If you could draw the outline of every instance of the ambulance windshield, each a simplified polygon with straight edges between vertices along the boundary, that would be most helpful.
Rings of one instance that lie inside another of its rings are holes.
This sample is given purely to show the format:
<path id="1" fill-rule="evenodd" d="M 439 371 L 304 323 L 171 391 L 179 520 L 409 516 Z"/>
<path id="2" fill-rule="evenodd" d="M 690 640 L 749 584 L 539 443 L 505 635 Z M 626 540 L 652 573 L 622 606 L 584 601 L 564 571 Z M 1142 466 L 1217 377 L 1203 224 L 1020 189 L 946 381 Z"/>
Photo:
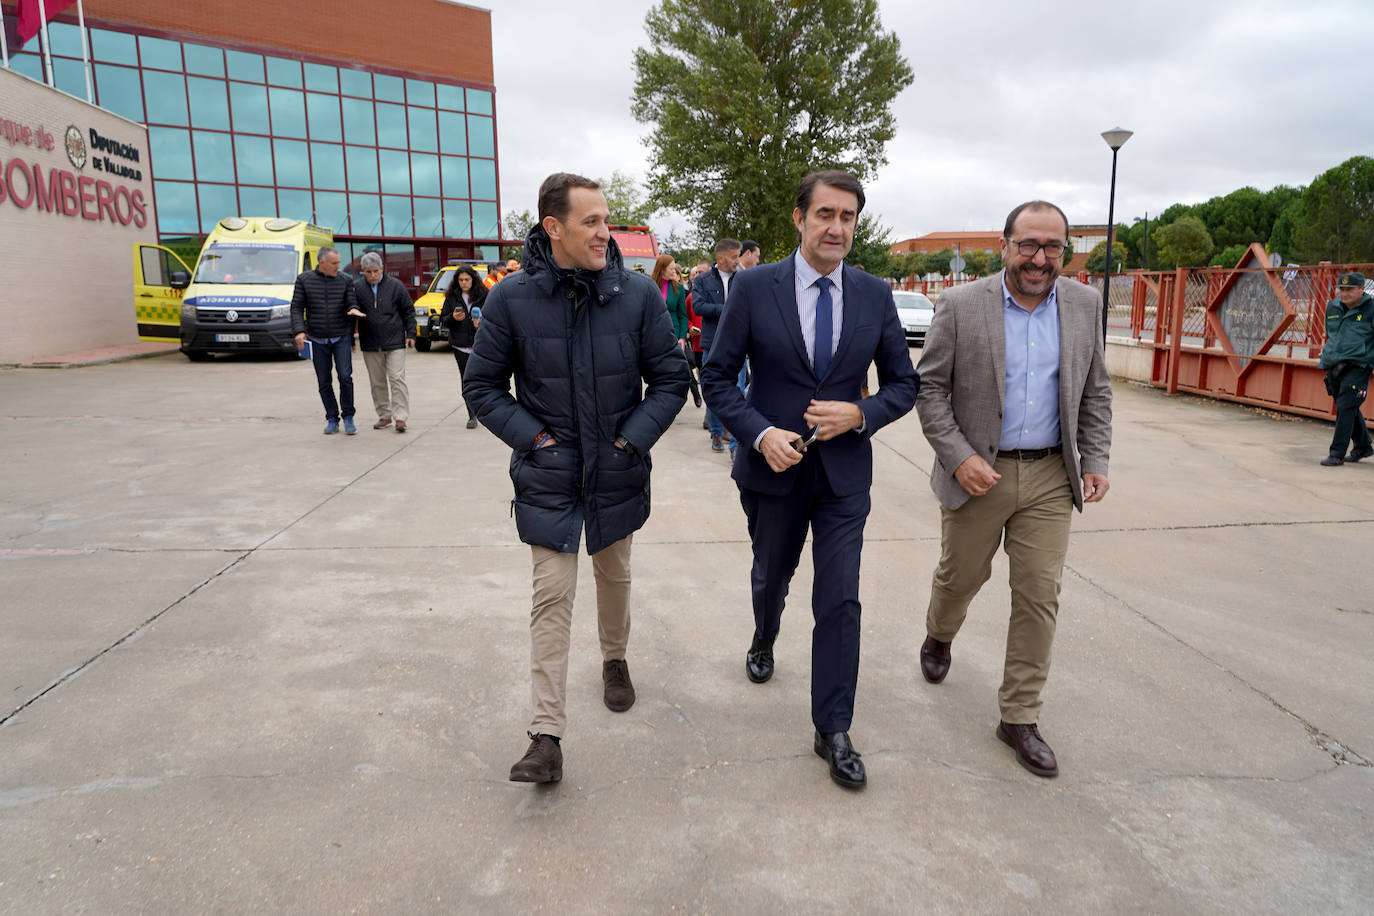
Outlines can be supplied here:
<path id="1" fill-rule="evenodd" d="M 298 273 L 296 249 L 291 246 L 261 246 L 213 244 L 202 253 L 193 282 L 200 284 L 280 285 L 293 283 Z"/>

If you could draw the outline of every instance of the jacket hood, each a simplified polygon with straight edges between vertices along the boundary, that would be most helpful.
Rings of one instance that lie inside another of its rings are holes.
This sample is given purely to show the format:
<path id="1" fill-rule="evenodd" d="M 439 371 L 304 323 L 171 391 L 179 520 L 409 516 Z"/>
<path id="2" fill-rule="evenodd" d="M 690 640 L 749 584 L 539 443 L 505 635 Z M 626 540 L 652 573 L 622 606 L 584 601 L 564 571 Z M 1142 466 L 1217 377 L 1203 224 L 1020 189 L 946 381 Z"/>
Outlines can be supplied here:
<path id="1" fill-rule="evenodd" d="M 598 272 L 580 268 L 566 269 L 558 266 L 552 254 L 551 241 L 541 225 L 535 224 L 527 234 L 522 255 L 522 271 L 545 293 L 552 296 L 561 289 L 571 288 L 580 292 L 578 299 L 596 293 L 602 298 L 618 292 L 625 271 L 623 258 L 613 237 L 608 239 L 605 267 Z"/>

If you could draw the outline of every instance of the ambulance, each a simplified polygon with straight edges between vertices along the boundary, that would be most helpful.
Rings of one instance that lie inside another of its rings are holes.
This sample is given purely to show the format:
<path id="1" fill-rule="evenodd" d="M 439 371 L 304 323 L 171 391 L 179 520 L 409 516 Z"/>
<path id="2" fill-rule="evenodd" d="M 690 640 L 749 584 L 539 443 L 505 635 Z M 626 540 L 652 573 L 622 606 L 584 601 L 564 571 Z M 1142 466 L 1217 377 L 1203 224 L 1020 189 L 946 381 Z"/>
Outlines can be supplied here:
<path id="1" fill-rule="evenodd" d="M 319 247 L 333 244 L 332 229 L 288 218 L 232 216 L 220 221 L 205 240 L 193 274 L 170 248 L 143 244 L 134 246 L 136 306 L 141 340 L 179 340 L 181 352 L 194 361 L 206 360 L 215 352 L 273 352 L 296 355 L 289 310 L 296 275 L 313 268 Z M 172 320 L 169 302 L 177 302 L 176 321 Z"/>

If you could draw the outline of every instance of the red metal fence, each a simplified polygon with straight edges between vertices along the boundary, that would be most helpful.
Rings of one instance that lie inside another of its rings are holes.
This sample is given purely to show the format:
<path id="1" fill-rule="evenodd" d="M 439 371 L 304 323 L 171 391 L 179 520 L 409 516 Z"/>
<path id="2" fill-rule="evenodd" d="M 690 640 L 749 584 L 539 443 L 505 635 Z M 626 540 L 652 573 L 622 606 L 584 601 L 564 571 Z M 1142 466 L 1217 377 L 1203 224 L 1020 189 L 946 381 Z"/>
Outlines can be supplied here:
<path id="1" fill-rule="evenodd" d="M 1167 272 L 1133 271 L 1111 277 L 1108 305 L 1109 336 L 1128 336 L 1153 351 L 1150 383 L 1171 393 L 1182 391 L 1318 418 L 1334 419 L 1334 409 L 1316 362 L 1325 339 L 1324 322 L 1326 304 L 1337 295 L 1337 278 L 1345 270 L 1359 270 L 1372 277 L 1374 265 L 1321 265 L 1298 267 L 1270 267 L 1262 246 L 1254 245 L 1236 268 L 1183 268 Z M 1080 275 L 1080 279 L 1101 290 L 1102 276 Z M 1366 420 L 1374 420 L 1373 400 L 1362 408 Z"/>

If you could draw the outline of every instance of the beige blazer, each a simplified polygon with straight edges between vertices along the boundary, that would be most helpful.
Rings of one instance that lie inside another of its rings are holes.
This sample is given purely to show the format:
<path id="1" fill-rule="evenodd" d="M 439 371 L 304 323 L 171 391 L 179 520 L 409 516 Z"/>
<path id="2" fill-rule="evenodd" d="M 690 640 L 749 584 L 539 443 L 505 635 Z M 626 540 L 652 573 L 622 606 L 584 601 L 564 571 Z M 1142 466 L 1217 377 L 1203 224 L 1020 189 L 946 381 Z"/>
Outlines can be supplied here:
<path id="1" fill-rule="evenodd" d="M 954 477 L 955 468 L 976 452 L 993 463 L 1001 435 L 1005 393 L 1005 341 L 1001 271 L 994 275 L 951 289 L 940 296 L 918 365 L 920 387 L 916 406 L 924 434 L 936 453 L 930 484 L 943 506 L 957 510 L 970 496 Z M 1060 332 L 1059 416 L 1064 460 L 1072 487 L 1075 508 L 1083 510 L 1082 473 L 1107 474 L 1111 439 L 1111 390 L 1102 337 L 1100 294 L 1079 282 L 1060 277 L 1056 282 Z"/>

